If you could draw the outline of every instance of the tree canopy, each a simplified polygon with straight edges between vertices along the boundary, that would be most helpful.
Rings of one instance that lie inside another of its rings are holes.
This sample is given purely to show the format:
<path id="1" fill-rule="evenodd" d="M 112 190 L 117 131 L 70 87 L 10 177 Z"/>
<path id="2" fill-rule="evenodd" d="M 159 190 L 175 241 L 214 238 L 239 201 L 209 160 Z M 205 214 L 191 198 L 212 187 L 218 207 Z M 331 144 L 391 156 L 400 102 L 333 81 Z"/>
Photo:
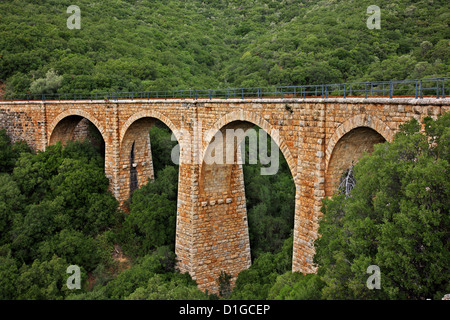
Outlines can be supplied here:
<path id="1" fill-rule="evenodd" d="M 376 3 L 380 7 L 381 29 L 369 29 L 366 24 L 368 17 L 367 8 L 374 3 L 368 0 L 358 1 L 315 0 L 311 1 L 273 0 L 205 1 L 196 0 L 182 1 L 130 1 L 120 0 L 112 2 L 79 0 L 77 4 L 81 11 L 80 29 L 68 29 L 66 25 L 70 15 L 65 11 L 73 2 L 45 0 L 35 1 L 15 0 L 0 3 L 0 81 L 6 84 L 7 93 L 93 92 L 140 91 L 186 89 L 204 89 L 277 85 L 299 85 L 359 81 L 399 80 L 415 78 L 448 76 L 450 52 L 449 46 L 448 7 L 446 0 L 395 1 L 381 0 Z"/>

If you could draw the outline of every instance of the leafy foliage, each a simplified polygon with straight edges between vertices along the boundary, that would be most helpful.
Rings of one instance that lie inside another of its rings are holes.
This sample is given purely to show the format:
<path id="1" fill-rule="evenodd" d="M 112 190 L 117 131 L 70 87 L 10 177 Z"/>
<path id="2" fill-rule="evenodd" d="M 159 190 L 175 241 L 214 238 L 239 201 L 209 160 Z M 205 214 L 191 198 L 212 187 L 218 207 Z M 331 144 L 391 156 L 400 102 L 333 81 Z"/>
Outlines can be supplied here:
<path id="1" fill-rule="evenodd" d="M 72 264 L 83 266 L 83 279 L 87 279 L 86 272 L 92 271 L 100 264 L 109 262 L 104 253 L 105 248 L 101 241 L 101 234 L 118 223 L 120 218 L 115 198 L 107 191 L 108 182 L 99 163 L 100 156 L 87 140 L 83 142 L 71 142 L 64 148 L 59 144 L 48 147 L 46 151 L 34 153 L 28 148 L 21 147 L 17 148 L 15 144 L 3 144 L 0 151 L 7 166 L 6 173 L 0 174 L 1 186 L 0 199 L 1 229 L 0 252 L 3 277 L 9 281 L 1 291 L 1 295 L 8 298 L 29 299 L 64 299 L 69 292 L 65 285 L 68 275 L 65 269 Z"/>
<path id="2" fill-rule="evenodd" d="M 331 299 L 410 299 L 441 298 L 449 289 L 448 263 L 450 258 L 448 245 L 449 227 L 449 155 L 447 151 L 450 113 L 446 113 L 434 122 L 430 117 L 425 120 L 426 133 L 419 132 L 420 126 L 414 119 L 402 126 L 401 130 L 396 136 L 394 142 L 377 145 L 372 155 L 362 158 L 355 166 L 355 178 L 357 183 L 350 196 L 336 195 L 330 200 L 325 198 L 323 208 L 324 218 L 320 223 L 319 231 L 322 235 L 316 242 L 317 252 L 314 259 L 318 265 L 321 278 L 325 283 L 322 293 L 324 298 Z M 366 286 L 367 275 L 366 270 L 369 265 L 377 265 L 381 270 L 381 290 L 368 290 Z"/>
<path id="3" fill-rule="evenodd" d="M 267 299 L 272 300 L 319 300 L 322 298 L 321 291 L 324 285 L 318 274 L 308 274 L 304 275 L 301 273 L 289 271 L 279 276 L 278 276 L 274 284 L 269 291 Z"/>
<path id="4" fill-rule="evenodd" d="M 173 167 L 168 166 L 160 172 L 160 177 L 154 183 L 150 182 L 134 192 L 130 206 L 130 212 L 123 223 L 122 238 L 125 244 L 124 249 L 133 255 L 142 255 L 160 246 L 169 245 L 174 249 L 175 245 L 176 201 L 178 178 L 178 174 Z"/>
<path id="5" fill-rule="evenodd" d="M 34 2 L 19 0 L 1 3 L 0 44 L 0 81 L 5 82 L 9 93 L 42 92 L 85 92 L 130 91 L 310 84 L 448 76 L 450 52 L 447 2 L 443 0 L 397 1 L 380 0 L 377 4 L 381 10 L 381 29 L 367 29 L 367 6 L 373 5 L 372 1 L 331 1 L 325 0 L 301 1 L 243 0 L 228 2 L 219 0 L 209 1 L 129 1 L 121 0 L 110 2 L 79 0 L 77 4 L 81 11 L 81 30 L 71 30 L 66 27 L 68 1 L 45 0 Z M 47 73 L 53 69 L 63 80 L 47 81 Z"/>
<path id="6" fill-rule="evenodd" d="M 244 180 L 246 196 L 246 200 L 252 258 L 254 259 L 266 252 L 277 253 L 282 247 L 285 239 L 290 237 L 292 232 L 294 223 L 295 187 L 291 172 L 283 155 L 279 149 L 277 149 L 278 154 L 279 168 L 277 173 L 273 175 L 260 175 L 262 165 L 259 158 L 256 164 L 249 164 L 247 160 L 243 166 Z M 275 143 L 272 139 L 268 139 L 267 156 L 270 156 L 270 143 Z M 246 155 L 250 154 L 250 147 L 247 139 L 245 145 Z M 258 135 L 260 129 L 256 127 Z"/>
<path id="7" fill-rule="evenodd" d="M 21 153 L 31 153 L 31 148 L 24 142 L 19 141 L 12 144 L 8 135 L 7 134 L 5 129 L 0 130 L 0 173 L 11 173 L 14 168 L 19 157 Z"/>
<path id="8" fill-rule="evenodd" d="M 30 92 L 34 94 L 39 93 L 37 94 L 42 94 L 55 93 L 60 86 L 63 79 L 63 77 L 58 75 L 53 69 L 51 69 L 46 73 L 46 77 L 38 79 L 32 82 L 30 86 Z"/>
<path id="9" fill-rule="evenodd" d="M 158 179 L 161 178 L 157 175 L 167 166 L 171 166 L 178 170 L 178 166 L 172 161 L 172 152 L 174 148 L 178 143 L 172 136 L 170 129 L 161 122 L 157 121 L 153 127 L 149 130 L 152 152 L 152 157 L 153 169 L 155 173 L 155 177 Z M 170 195 L 171 199 L 175 199 L 176 195 Z M 176 189 L 174 190 L 176 194 Z"/>
<path id="10" fill-rule="evenodd" d="M 208 297 L 198 289 L 195 283 L 188 274 L 182 274 L 178 273 L 173 269 L 175 256 L 173 252 L 167 247 L 160 247 L 152 253 L 136 259 L 131 267 L 123 271 L 105 285 L 101 284 L 94 286 L 93 290 L 87 292 L 72 294 L 67 298 L 77 300 L 81 299 L 96 300 L 116 299 L 139 300 L 173 300 L 196 299 L 204 299 Z"/>
<path id="11" fill-rule="evenodd" d="M 236 284 L 230 297 L 232 299 L 265 300 L 268 296 L 269 292 L 279 276 L 291 269 L 292 265 L 292 251 L 293 239 L 290 237 L 284 241 L 283 249 L 274 254 L 269 252 L 264 253 L 254 260 L 252 266 L 248 269 L 240 272 L 236 281 Z"/>

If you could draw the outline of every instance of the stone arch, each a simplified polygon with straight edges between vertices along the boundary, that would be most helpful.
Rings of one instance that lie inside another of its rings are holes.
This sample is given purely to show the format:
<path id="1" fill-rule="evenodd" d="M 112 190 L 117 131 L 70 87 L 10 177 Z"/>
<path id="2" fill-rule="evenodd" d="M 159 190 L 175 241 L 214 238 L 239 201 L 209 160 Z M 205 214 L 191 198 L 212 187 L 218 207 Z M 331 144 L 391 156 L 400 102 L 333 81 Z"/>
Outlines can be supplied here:
<path id="1" fill-rule="evenodd" d="M 106 142 L 105 135 L 105 131 L 103 127 L 99 121 L 93 116 L 87 112 L 83 110 L 79 109 L 70 109 L 62 112 L 55 117 L 49 127 L 49 133 L 47 140 L 47 145 L 51 145 L 53 143 L 57 142 L 58 140 L 54 141 L 55 139 L 55 131 L 60 123 L 65 119 L 69 117 L 76 116 L 89 120 L 97 129 L 100 133 L 104 141 Z"/>
<path id="2" fill-rule="evenodd" d="M 296 164 L 281 134 L 267 121 L 255 113 L 242 110 L 237 110 L 224 115 L 210 127 L 204 128 L 198 173 L 199 179 L 195 186 L 196 190 L 197 208 L 196 222 L 198 226 L 196 230 L 198 244 L 196 254 L 200 262 L 196 270 L 197 274 L 206 273 L 210 275 L 209 284 L 213 291 L 218 289 L 215 283 L 220 271 L 224 271 L 232 276 L 231 281 L 232 285 L 241 271 L 250 267 L 251 263 L 251 252 L 243 170 L 243 166 L 239 162 L 240 155 L 238 146 L 243 136 L 237 138 L 238 143 L 234 143 L 230 146 L 219 146 L 222 150 L 235 152 L 233 160 L 227 163 L 208 162 L 207 157 L 213 149 L 209 149 L 213 143 L 217 132 L 222 132 L 224 137 L 228 134 L 225 129 L 243 129 L 244 132 L 256 125 L 266 132 L 274 141 L 286 160 L 295 185 L 296 175 Z M 223 257 L 228 257 L 224 261 Z"/>
<path id="3" fill-rule="evenodd" d="M 216 132 L 233 122 L 238 121 L 248 122 L 258 126 L 266 132 L 275 142 L 285 158 L 295 182 L 297 177 L 296 163 L 288 147 L 282 138 L 269 122 L 253 112 L 245 111 L 242 109 L 240 110 L 229 113 L 220 118 L 208 131 L 204 138 L 203 143 L 202 158 L 201 164 L 205 156 L 208 148 Z"/>
<path id="4" fill-rule="evenodd" d="M 330 139 L 327 144 L 325 162 L 327 169 L 333 151 L 336 145 L 341 138 L 346 134 L 352 130 L 359 127 L 367 127 L 372 129 L 381 135 L 387 141 L 391 142 L 393 139 L 395 134 L 393 130 L 384 122 L 378 118 L 372 115 L 365 114 L 361 114 L 353 117 L 347 120 L 338 126 Z"/>
<path id="5" fill-rule="evenodd" d="M 348 120 L 339 126 L 330 140 L 327 147 L 325 181 L 325 196 L 331 196 L 335 191 L 343 173 L 358 161 L 362 157 L 364 153 L 371 153 L 375 144 L 393 140 L 393 133 L 387 125 L 377 118 L 369 115 L 358 115 Z"/>
<path id="6" fill-rule="evenodd" d="M 121 128 L 119 139 L 119 183 L 120 187 L 119 194 L 119 201 L 121 204 L 130 197 L 135 188 L 139 188 L 148 182 L 148 180 L 153 180 L 155 176 L 149 131 L 155 125 L 156 121 L 160 121 L 166 125 L 174 134 L 178 141 L 179 134 L 177 129 L 172 122 L 172 121 L 162 114 L 153 110 L 146 110 L 134 114 L 127 119 Z M 133 151 L 133 160 L 131 161 L 130 151 Z M 132 181 L 133 174 L 136 181 Z"/>
<path id="7" fill-rule="evenodd" d="M 136 113 L 129 117 L 125 122 L 121 128 L 119 140 L 121 144 L 124 136 L 129 127 L 136 121 L 142 118 L 154 118 L 161 121 L 170 128 L 170 129 L 174 134 L 177 140 L 181 143 L 180 138 L 181 138 L 180 131 L 173 123 L 168 117 L 154 110 L 145 110 Z"/>

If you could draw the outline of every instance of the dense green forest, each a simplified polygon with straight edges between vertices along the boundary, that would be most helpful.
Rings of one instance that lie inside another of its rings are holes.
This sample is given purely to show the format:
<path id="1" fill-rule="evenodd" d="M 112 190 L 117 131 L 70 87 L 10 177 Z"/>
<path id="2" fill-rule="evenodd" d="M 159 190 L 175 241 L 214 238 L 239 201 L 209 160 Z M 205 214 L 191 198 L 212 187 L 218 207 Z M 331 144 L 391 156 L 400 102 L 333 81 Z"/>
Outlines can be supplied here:
<path id="1" fill-rule="evenodd" d="M 16 0 L 0 2 L 0 82 L 5 83 L 7 93 L 24 93 L 134 91 L 264 86 L 269 85 L 296 85 L 358 81 L 402 79 L 449 76 L 450 51 L 449 5 L 447 0 L 394 1 L 381 0 L 376 3 L 381 9 L 381 29 L 369 29 L 366 24 L 368 17 L 367 8 L 374 3 L 368 0 L 279 0 L 239 0 L 233 1 L 215 0 L 156 1 L 152 0 L 76 1 L 81 12 L 80 29 L 67 29 L 67 21 L 71 14 L 65 11 L 74 1 L 39 0 L 35 1 Z"/>

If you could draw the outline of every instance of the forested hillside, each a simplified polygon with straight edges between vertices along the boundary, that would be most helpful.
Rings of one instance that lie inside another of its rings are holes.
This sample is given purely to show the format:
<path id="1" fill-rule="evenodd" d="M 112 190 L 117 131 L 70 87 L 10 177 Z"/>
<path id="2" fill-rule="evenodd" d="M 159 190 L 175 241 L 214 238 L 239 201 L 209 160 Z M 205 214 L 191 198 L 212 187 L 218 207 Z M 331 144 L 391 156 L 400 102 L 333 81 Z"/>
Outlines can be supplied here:
<path id="1" fill-rule="evenodd" d="M 450 52 L 449 4 L 446 0 L 396 1 L 379 0 L 376 4 L 381 10 L 381 29 L 369 29 L 366 24 L 368 16 L 367 7 L 373 3 L 367 0 L 282 0 L 239 0 L 235 1 L 215 0 L 158 1 L 144 0 L 86 1 L 42 0 L 34 1 L 17 0 L 0 2 L 0 82 L 6 83 L 7 93 L 134 91 L 278 85 L 291 85 L 448 76 Z M 71 14 L 65 11 L 73 3 L 81 9 L 81 29 L 68 29 L 66 23 Z"/>

